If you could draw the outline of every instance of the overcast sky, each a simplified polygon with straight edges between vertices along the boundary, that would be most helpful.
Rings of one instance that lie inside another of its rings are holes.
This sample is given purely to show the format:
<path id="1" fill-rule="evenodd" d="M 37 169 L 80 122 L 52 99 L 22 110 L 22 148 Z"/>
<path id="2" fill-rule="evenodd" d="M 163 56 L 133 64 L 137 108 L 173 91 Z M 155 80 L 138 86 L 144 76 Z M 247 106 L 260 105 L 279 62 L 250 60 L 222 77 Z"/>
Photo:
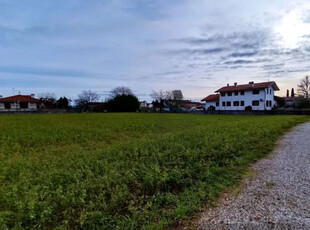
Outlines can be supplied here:
<path id="1" fill-rule="evenodd" d="M 268 81 L 276 81 L 281 90 L 277 95 L 284 95 L 287 88 L 296 87 L 301 78 L 310 73 L 310 1 L 266 0 L 253 1 L 249 0 L 155 0 L 0 0 L 0 94 L 6 96 L 13 95 L 13 88 L 23 94 L 53 92 L 59 97 L 64 95 L 73 99 L 82 89 L 91 89 L 101 94 L 103 99 L 108 91 L 117 86 L 126 86 L 131 88 L 141 100 L 146 99 L 150 100 L 149 95 L 153 90 L 166 90 L 181 89 L 185 98 L 201 99 L 226 84 Z"/>

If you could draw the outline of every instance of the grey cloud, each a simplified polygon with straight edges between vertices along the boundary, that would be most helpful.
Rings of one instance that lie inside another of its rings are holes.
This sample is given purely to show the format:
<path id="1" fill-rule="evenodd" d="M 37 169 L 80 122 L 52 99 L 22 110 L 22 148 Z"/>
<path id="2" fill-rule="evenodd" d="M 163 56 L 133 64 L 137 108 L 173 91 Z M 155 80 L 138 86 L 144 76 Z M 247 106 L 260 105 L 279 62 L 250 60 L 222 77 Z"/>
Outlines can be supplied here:
<path id="1" fill-rule="evenodd" d="M 211 48 L 209 49 L 201 49 L 193 50 L 193 53 L 204 54 L 219 53 L 224 51 L 226 49 L 224 48 Z"/>
<path id="2" fill-rule="evenodd" d="M 309 71 L 309 67 L 308 68 L 304 68 L 290 69 L 286 71 L 289 73 L 301 72 L 305 72 Z"/>
<path id="3" fill-rule="evenodd" d="M 264 58 L 262 59 L 249 60 L 241 59 L 229 61 L 224 62 L 224 64 L 231 65 L 236 65 L 249 64 L 254 63 L 258 64 L 259 63 L 270 62 L 271 60 L 272 59 Z"/>
<path id="4" fill-rule="evenodd" d="M 189 44 L 196 45 L 202 45 L 214 42 L 215 40 L 215 39 L 211 37 L 209 38 L 185 38 L 177 40 L 177 41 Z"/>
<path id="5" fill-rule="evenodd" d="M 169 50 L 168 53 L 175 54 L 195 54 L 202 55 L 213 54 L 220 53 L 226 50 L 224 49 L 226 48 L 217 47 L 215 48 L 208 48 L 190 49 L 185 49 L 173 50 Z"/>
<path id="6" fill-rule="evenodd" d="M 180 39 L 177 41 L 184 43 L 186 43 L 190 45 L 204 45 L 212 43 L 223 44 L 227 45 L 227 46 L 240 48 L 249 49 L 258 48 L 263 45 L 266 40 L 268 36 L 268 32 L 260 30 L 256 30 L 251 32 L 238 31 L 240 32 L 235 32 L 228 34 L 214 34 L 210 36 L 202 38 L 186 38 Z"/>
<path id="7" fill-rule="evenodd" d="M 253 63 L 253 61 L 249 60 L 236 60 L 234 61 L 228 61 L 224 62 L 224 64 L 231 65 L 247 64 Z"/>
<path id="8" fill-rule="evenodd" d="M 256 51 L 252 51 L 254 52 L 246 52 L 238 53 L 240 52 L 235 52 L 231 54 L 231 57 L 249 57 L 257 55 L 259 53 Z"/>
<path id="9" fill-rule="evenodd" d="M 279 69 L 284 67 L 286 65 L 283 63 L 276 63 L 274 64 L 264 64 L 262 67 L 263 69 L 268 70 Z"/>

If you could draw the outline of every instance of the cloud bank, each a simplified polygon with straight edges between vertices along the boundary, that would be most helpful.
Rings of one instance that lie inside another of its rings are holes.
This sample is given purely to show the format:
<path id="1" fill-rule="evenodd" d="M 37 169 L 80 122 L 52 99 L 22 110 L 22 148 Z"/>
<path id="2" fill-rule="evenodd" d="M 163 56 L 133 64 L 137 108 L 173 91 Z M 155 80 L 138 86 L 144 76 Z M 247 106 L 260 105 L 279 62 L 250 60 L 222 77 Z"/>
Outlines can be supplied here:
<path id="1" fill-rule="evenodd" d="M 23 93 L 39 93 L 49 91 L 55 92 L 59 97 L 65 95 L 74 99 L 82 89 L 92 89 L 103 95 L 115 86 L 129 86 L 142 99 L 150 99 L 149 95 L 153 89 L 182 89 L 185 97 L 196 99 L 202 98 L 228 82 L 236 82 L 245 83 L 251 80 L 258 81 L 276 80 L 281 89 L 280 94 L 284 94 L 287 88 L 295 87 L 300 79 L 310 71 L 310 5 L 305 1 L 271 1 L 264 0 L 257 2 L 230 0 L 222 2 L 200 0 L 194 1 L 163 1 L 121 0 L 107 1 L 91 0 L 86 2 L 81 0 L 71 0 L 65 1 L 13 0 L 0 2 L 0 79 L 2 83 L 0 87 L 0 94 L 11 95 L 13 87 Z"/>

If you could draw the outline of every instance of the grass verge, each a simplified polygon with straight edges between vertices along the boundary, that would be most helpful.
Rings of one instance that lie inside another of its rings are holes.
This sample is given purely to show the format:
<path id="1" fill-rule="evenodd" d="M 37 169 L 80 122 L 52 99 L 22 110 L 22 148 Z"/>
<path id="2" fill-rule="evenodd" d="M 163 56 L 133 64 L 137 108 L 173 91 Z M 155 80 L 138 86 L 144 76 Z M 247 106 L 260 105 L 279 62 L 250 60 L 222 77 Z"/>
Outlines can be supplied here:
<path id="1" fill-rule="evenodd" d="M 173 226 L 177 222 L 200 210 L 205 202 L 214 202 L 224 190 L 236 184 L 241 180 L 249 165 L 271 152 L 277 139 L 293 126 L 309 120 L 307 116 L 213 116 L 162 114 L 68 114 L 57 115 L 1 116 L 0 124 L 0 226 L 4 228 L 87 229 L 161 229 Z"/>

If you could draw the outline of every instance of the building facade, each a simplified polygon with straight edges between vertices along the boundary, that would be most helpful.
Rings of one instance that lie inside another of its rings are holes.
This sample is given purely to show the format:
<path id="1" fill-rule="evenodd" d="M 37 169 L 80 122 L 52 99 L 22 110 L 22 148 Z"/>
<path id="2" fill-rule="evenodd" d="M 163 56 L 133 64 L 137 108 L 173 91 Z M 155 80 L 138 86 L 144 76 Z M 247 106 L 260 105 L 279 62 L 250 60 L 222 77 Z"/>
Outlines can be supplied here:
<path id="1" fill-rule="evenodd" d="M 205 101 L 205 107 L 204 105 L 205 110 L 219 110 L 219 94 L 212 94 L 210 95 L 200 101 Z"/>
<path id="2" fill-rule="evenodd" d="M 40 105 L 41 105 L 41 101 L 40 100 L 35 98 L 34 95 L 34 94 L 30 95 L 17 95 L 9 97 L 5 97 L 5 98 L 0 97 L 0 111 L 4 112 L 19 111 L 33 111 L 37 110 Z"/>
<path id="3" fill-rule="evenodd" d="M 275 82 L 265 82 L 259 83 L 249 82 L 249 84 L 239 85 L 236 83 L 232 86 L 227 85 L 227 86 L 221 88 L 215 92 L 219 95 L 218 106 L 215 110 L 272 110 L 276 103 L 274 99 L 274 92 L 279 90 L 279 89 Z M 206 101 L 206 108 L 208 103 L 212 103 Z"/>

